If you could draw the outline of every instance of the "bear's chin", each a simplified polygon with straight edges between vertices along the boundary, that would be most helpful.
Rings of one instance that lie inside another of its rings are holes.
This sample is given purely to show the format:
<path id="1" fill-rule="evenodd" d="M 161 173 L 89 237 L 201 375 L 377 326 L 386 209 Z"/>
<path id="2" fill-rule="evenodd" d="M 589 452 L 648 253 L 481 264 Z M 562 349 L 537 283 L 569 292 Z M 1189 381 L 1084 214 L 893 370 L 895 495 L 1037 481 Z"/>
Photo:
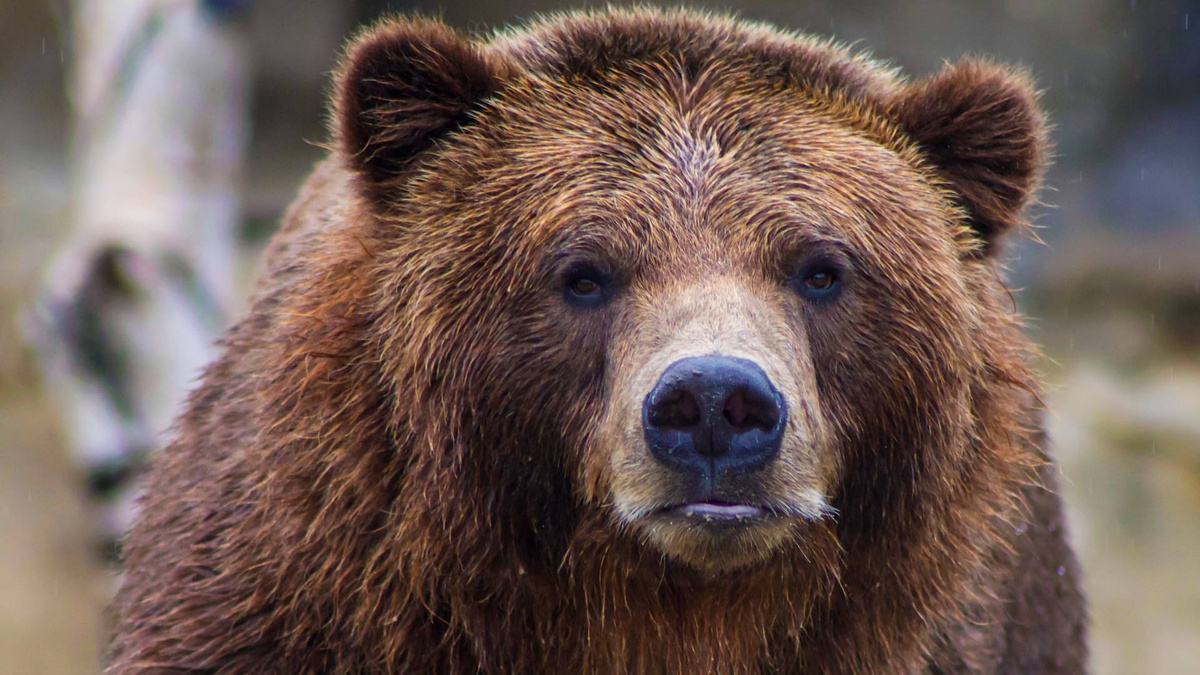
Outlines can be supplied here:
<path id="1" fill-rule="evenodd" d="M 714 574 L 746 568 L 765 561 L 782 548 L 786 541 L 792 538 L 797 525 L 795 517 L 769 515 L 771 516 L 725 519 L 675 513 L 663 513 L 642 518 L 636 525 L 646 544 L 660 551 L 669 558 L 705 574 Z"/>

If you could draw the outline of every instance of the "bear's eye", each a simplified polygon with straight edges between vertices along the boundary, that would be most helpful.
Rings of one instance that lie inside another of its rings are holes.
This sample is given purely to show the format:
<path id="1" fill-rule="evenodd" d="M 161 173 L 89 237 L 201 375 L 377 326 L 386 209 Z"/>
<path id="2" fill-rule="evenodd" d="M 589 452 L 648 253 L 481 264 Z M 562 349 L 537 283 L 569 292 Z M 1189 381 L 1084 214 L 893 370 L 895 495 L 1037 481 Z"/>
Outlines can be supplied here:
<path id="1" fill-rule="evenodd" d="M 571 285 L 571 289 L 574 294 L 581 296 L 586 296 L 601 293 L 601 287 L 599 283 L 589 278 L 581 278 L 573 281 Z"/>
<path id="2" fill-rule="evenodd" d="M 608 276 L 595 265 L 588 263 L 580 263 L 572 266 L 565 275 L 565 296 L 568 303 L 574 306 L 583 308 L 594 307 L 604 303 L 608 299 L 610 285 Z"/>
<path id="3" fill-rule="evenodd" d="M 841 284 L 841 272 L 837 265 L 829 261 L 819 260 L 803 266 L 793 281 L 793 286 L 800 295 L 813 302 L 822 302 L 831 300 L 838 294 Z"/>
<path id="4" fill-rule="evenodd" d="M 826 291 L 830 289 L 835 282 L 834 276 L 831 272 L 825 271 L 820 271 L 808 276 L 805 280 L 805 284 L 808 289 L 814 291 Z"/>

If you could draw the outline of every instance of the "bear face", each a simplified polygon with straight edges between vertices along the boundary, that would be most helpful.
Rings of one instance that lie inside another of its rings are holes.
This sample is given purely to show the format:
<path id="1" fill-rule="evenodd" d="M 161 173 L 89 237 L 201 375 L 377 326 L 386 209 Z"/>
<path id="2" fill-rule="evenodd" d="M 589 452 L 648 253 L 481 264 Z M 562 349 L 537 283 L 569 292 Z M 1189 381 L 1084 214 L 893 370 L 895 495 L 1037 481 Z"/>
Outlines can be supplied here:
<path id="1" fill-rule="evenodd" d="M 471 41 L 436 21 L 390 19 L 354 40 L 337 78 L 332 155 L 315 170 L 273 242 L 253 309 L 230 333 L 150 475 L 143 510 L 127 544 L 113 671 L 171 667 L 254 672 L 1077 672 L 1085 661 L 1084 607 L 1043 440 L 1026 345 L 998 271 L 996 252 L 1037 182 L 1046 143 L 1033 89 L 1021 73 L 970 59 L 917 83 L 829 43 L 701 13 L 644 9 L 558 16 L 484 41 Z"/>
<path id="2" fill-rule="evenodd" d="M 954 172 L 978 170 L 965 159 L 977 126 L 1023 113 L 1019 149 L 989 157 L 1031 181 L 1041 126 L 1021 78 L 970 62 L 947 77 L 973 81 L 962 107 L 945 115 L 968 131 L 905 117 L 914 97 L 945 97 L 936 81 L 905 89 L 873 82 L 879 101 L 853 100 L 854 89 L 830 94 L 761 66 L 680 50 L 622 60 L 567 75 L 521 63 L 522 49 L 475 46 L 437 24 L 392 25 L 359 41 L 342 78 L 339 116 L 344 151 L 379 222 L 388 288 L 379 292 L 384 325 L 420 328 L 384 347 L 402 353 L 390 381 L 431 407 L 411 414 L 413 426 L 454 415 L 479 442 L 462 442 L 462 451 L 490 454 L 459 460 L 494 476 L 508 476 L 509 453 L 544 468 L 531 495 L 554 491 L 606 520 L 616 536 L 631 535 L 696 569 L 714 572 L 754 563 L 789 545 L 803 552 L 831 544 L 826 521 L 841 500 L 868 498 L 845 494 L 848 463 L 887 447 L 960 447 L 972 430 L 970 384 L 981 370 L 978 299 L 966 281 L 1003 222 L 984 226 L 962 207 L 963 197 L 905 127 L 926 123 L 962 146 L 945 164 Z M 503 482 L 516 495 L 523 483 Z"/>

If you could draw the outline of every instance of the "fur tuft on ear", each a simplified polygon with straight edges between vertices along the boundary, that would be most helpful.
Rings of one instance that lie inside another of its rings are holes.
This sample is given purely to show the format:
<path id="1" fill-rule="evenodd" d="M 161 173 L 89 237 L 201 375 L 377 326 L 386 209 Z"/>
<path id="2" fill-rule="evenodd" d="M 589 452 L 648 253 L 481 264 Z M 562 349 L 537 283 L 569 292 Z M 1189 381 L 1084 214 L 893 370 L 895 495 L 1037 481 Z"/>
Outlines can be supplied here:
<path id="1" fill-rule="evenodd" d="M 944 180 L 954 190 L 970 218 L 970 224 L 982 240 L 984 254 L 994 251 L 994 244 L 1004 232 L 1022 224 L 1022 209 L 1036 189 L 1048 155 L 1046 127 L 1033 83 L 1024 73 L 978 59 L 965 59 L 924 80 L 913 83 L 899 91 L 891 106 L 893 117 L 923 149 Z"/>
<path id="2" fill-rule="evenodd" d="M 435 139 L 465 124 L 476 104 L 496 91 L 508 71 L 477 46 L 441 22 L 422 19 L 391 19 L 359 36 L 350 46 L 338 75 L 334 119 L 338 148 L 358 175 L 365 194 L 375 202 L 386 203 L 402 183 L 408 167 Z"/>

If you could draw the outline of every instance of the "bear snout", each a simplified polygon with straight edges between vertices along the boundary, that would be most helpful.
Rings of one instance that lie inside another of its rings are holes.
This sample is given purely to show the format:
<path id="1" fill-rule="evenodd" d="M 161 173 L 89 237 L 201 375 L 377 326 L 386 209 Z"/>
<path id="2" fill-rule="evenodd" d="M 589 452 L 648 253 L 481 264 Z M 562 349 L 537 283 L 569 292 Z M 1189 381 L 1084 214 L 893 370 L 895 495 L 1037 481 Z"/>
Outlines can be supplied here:
<path id="1" fill-rule="evenodd" d="M 760 471 L 779 455 L 787 419 L 787 406 L 782 396 L 759 365 L 748 359 L 715 355 L 681 358 L 668 366 L 644 400 L 642 408 L 643 428 L 648 449 L 657 462 L 700 483 L 710 490 L 731 479 Z"/>

